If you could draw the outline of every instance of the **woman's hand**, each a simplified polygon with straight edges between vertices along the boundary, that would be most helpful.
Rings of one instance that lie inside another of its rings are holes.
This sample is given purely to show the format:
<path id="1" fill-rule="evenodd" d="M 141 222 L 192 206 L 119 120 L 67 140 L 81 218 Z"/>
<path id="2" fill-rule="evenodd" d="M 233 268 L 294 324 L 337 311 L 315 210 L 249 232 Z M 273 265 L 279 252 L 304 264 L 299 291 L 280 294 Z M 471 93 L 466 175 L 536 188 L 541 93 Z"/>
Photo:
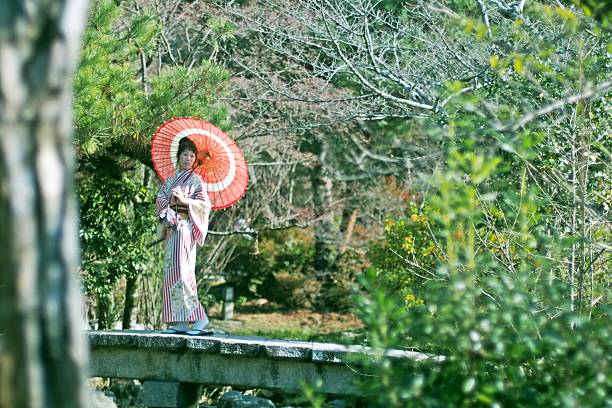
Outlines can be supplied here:
<path id="1" fill-rule="evenodd" d="M 182 204 L 187 204 L 187 199 L 184 194 L 180 188 L 176 188 L 178 189 L 174 189 L 173 192 L 172 198 Z"/>

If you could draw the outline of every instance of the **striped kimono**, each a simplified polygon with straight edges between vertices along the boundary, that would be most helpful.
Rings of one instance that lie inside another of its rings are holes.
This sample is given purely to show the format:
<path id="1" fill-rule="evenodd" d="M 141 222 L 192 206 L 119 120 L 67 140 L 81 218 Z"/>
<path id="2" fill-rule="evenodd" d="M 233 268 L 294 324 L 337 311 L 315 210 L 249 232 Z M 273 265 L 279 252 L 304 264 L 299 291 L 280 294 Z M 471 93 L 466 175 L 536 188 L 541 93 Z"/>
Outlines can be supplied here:
<path id="1" fill-rule="evenodd" d="M 160 189 L 156 202 L 156 213 L 162 223 L 166 224 L 163 293 L 162 319 L 164 323 L 184 322 L 191 322 L 201 320 L 208 320 L 205 311 L 198 298 L 197 287 L 195 278 L 196 244 L 202 246 L 206 237 L 211 203 L 206 192 L 203 188 L 203 183 L 201 178 L 191 170 L 178 172 L 175 176 L 169 177 Z M 175 189 L 181 189 L 188 200 L 189 219 L 184 219 L 173 210 L 169 203 Z"/>

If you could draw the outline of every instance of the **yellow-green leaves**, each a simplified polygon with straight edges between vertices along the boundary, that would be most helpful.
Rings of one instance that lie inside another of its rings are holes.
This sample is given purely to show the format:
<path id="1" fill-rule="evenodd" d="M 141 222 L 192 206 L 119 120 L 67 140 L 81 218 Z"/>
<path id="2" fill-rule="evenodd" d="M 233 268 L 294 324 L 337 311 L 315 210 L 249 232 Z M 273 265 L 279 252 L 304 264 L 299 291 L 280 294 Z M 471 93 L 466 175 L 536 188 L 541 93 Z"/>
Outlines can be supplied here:
<path id="1" fill-rule="evenodd" d="M 450 166 L 464 171 L 469 176 L 472 183 L 477 185 L 481 183 L 491 175 L 501 161 L 500 157 L 485 157 L 484 155 L 472 152 L 462 152 L 455 150 L 450 153 Z"/>
<path id="2" fill-rule="evenodd" d="M 489 61 L 491 68 L 496 69 L 498 65 L 499 59 L 500 58 L 496 55 L 494 54 L 490 56 Z"/>
<path id="3" fill-rule="evenodd" d="M 514 59 L 513 64 L 514 70 L 517 74 L 522 75 L 524 74 L 524 68 L 523 57 L 519 55 L 517 55 Z"/>
<path id="4" fill-rule="evenodd" d="M 487 26 L 479 20 L 477 20 L 470 18 L 466 18 L 464 21 L 464 31 L 471 34 L 475 35 L 477 40 L 482 40 L 486 38 L 488 31 Z"/>

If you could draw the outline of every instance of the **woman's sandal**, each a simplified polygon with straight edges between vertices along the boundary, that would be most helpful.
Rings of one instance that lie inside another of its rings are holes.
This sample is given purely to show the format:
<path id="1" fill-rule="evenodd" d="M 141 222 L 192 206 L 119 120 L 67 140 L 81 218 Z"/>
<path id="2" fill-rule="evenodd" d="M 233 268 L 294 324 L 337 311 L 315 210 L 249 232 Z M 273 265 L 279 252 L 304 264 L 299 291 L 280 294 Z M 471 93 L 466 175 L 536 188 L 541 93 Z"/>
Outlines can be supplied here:
<path id="1" fill-rule="evenodd" d="M 191 336 L 200 336 L 213 335 L 215 331 L 211 330 L 194 329 L 186 332 L 186 334 L 190 335 Z"/>
<path id="2" fill-rule="evenodd" d="M 188 332 L 185 330 L 179 330 L 171 328 L 167 328 L 169 329 L 161 330 L 162 335 L 163 334 L 185 334 Z"/>

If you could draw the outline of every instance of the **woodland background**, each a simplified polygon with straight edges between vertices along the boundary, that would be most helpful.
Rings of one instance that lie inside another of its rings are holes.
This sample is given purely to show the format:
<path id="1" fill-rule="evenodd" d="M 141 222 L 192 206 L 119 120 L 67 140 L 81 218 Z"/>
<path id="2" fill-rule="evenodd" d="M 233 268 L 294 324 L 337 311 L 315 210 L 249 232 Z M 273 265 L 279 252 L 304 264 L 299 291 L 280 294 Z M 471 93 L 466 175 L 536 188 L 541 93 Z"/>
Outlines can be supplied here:
<path id="1" fill-rule="evenodd" d="M 367 406 L 608 406 L 611 387 L 610 295 L 612 176 L 612 8 L 607 1 L 391 0 L 243 0 L 239 1 L 97 0 L 91 4 L 74 84 L 74 148 L 76 152 L 76 189 L 80 206 L 81 274 L 90 324 L 96 328 L 160 327 L 161 244 L 155 244 L 154 198 L 159 185 L 150 160 L 150 138 L 161 123 L 179 116 L 199 117 L 222 128 L 238 142 L 249 163 L 250 183 L 244 199 L 230 209 L 213 212 L 208 240 L 198 255 L 200 294 L 210 306 L 220 301 L 210 283 L 220 274 L 236 288 L 239 303 L 263 298 L 284 308 L 356 314 L 365 325 L 349 341 L 375 346 L 414 349 L 446 357 L 445 362 L 410 365 L 384 359 L 366 363 Z M 311 406 L 322 406 L 314 385 L 306 392 Z"/>

